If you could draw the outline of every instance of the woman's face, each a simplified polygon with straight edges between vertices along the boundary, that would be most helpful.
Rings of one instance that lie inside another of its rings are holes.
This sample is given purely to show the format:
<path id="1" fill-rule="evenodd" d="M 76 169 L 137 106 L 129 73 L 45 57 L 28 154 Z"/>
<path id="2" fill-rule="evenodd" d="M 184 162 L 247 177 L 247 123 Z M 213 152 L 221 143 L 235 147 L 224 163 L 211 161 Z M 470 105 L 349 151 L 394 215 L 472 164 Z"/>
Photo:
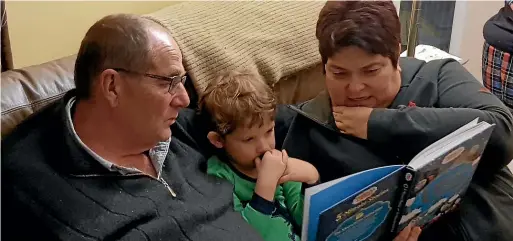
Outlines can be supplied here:
<path id="1" fill-rule="evenodd" d="M 325 66 L 326 74 L 326 86 L 330 96 L 333 106 L 347 106 L 351 107 L 362 106 L 373 108 L 386 108 L 392 103 L 399 90 L 401 83 L 400 68 L 394 68 L 390 59 L 384 56 L 370 54 L 358 47 L 354 46 L 350 46 L 342 49 L 328 60 Z"/>

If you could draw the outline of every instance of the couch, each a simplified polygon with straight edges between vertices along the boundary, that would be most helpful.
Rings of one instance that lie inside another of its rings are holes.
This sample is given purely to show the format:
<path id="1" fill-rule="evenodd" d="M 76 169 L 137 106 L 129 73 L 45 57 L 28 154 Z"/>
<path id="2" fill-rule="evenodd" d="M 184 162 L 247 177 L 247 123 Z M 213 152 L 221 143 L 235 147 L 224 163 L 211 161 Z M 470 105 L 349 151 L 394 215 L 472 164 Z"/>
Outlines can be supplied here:
<path id="1" fill-rule="evenodd" d="M 192 80 L 185 86 L 191 97 L 191 108 L 195 108 L 196 100 L 202 89 L 199 83 L 204 84 L 218 71 L 243 67 L 255 69 L 273 88 L 277 94 L 279 103 L 295 103 L 309 99 L 318 94 L 324 87 L 320 57 L 317 52 L 317 43 L 315 39 L 315 25 L 318 12 L 324 2 L 307 2 L 289 3 L 271 2 L 267 3 L 257 2 L 236 3 L 196 2 L 185 2 L 170 6 L 146 15 L 169 28 L 182 50 L 184 57 L 184 65 Z M 2 138 L 12 131 L 14 127 L 30 115 L 63 96 L 66 91 L 74 88 L 73 73 L 76 54 L 37 65 L 8 71 L 1 74 L 1 134 Z M 234 16 L 232 11 L 245 11 L 244 15 Z M 225 31 L 230 28 L 234 31 Z"/>
<path id="2" fill-rule="evenodd" d="M 230 4 L 224 3 L 200 3 L 188 2 L 171 6 L 146 15 L 166 26 L 172 31 L 184 54 L 184 64 L 188 72 L 194 75 L 191 82 L 186 82 L 186 88 L 191 98 L 190 108 L 195 108 L 198 95 L 202 91 L 196 83 L 208 81 L 208 78 L 200 79 L 200 74 L 204 74 L 204 67 L 220 63 L 219 59 L 231 57 L 227 53 L 240 51 L 246 53 L 235 57 L 246 62 L 264 76 L 277 95 L 279 103 L 298 103 L 312 98 L 324 89 L 324 85 L 320 57 L 316 55 L 317 49 L 314 34 L 317 13 L 311 9 L 322 7 L 323 2 L 314 1 L 283 4 L 276 2 L 264 4 L 258 2 Z M 30 115 L 63 96 L 66 92 L 74 87 L 73 74 L 75 54 L 38 65 L 2 72 L 1 77 L 1 134 L 2 138 Z M 243 9 L 254 12 L 252 21 L 262 21 L 259 26 L 251 28 L 248 24 L 226 13 L 231 13 L 235 9 Z M 267 48 L 274 54 L 260 55 L 264 48 L 253 43 L 269 41 L 274 39 L 274 44 L 287 44 L 289 40 L 292 46 L 285 51 L 274 48 Z M 285 32 L 262 28 L 262 26 L 280 26 L 292 19 L 297 26 Z M 237 27 L 243 26 L 234 34 L 226 34 L 220 37 L 212 36 L 213 31 L 220 28 Z M 197 48 L 209 40 L 214 47 L 225 49 L 205 57 L 205 49 Z M 238 60 L 210 70 L 209 71 L 238 67 Z M 245 46 L 235 46 L 226 42 L 240 42 L 247 39 L 254 40 Z M 308 59 L 302 63 L 288 63 L 297 59 Z M 281 12 L 281 17 L 268 20 L 268 16 L 273 16 Z M 190 14 L 205 11 L 201 18 Z M 206 26 L 210 28 L 210 33 L 202 31 Z M 276 63 L 275 55 L 281 56 L 281 60 Z M 205 23 L 203 19 L 217 19 Z M 513 170 L 513 161 L 509 168 Z M 296 33 L 309 33 L 301 35 Z M 205 38 L 206 34 L 211 39 Z"/>
<path id="3" fill-rule="evenodd" d="M 2 138 L 9 133 L 22 121 L 30 115 L 63 96 L 69 90 L 74 88 L 73 73 L 76 55 L 73 55 L 51 61 L 38 65 L 2 72 L 1 77 L 1 136 Z M 311 69 L 307 69 L 286 77 L 275 85 L 274 89 L 278 96 L 279 103 L 297 103 L 311 98 L 318 94 L 323 88 L 322 73 L 321 64 Z M 191 102 L 190 109 L 195 107 L 194 100 L 197 100 L 197 94 L 193 87 L 188 82 L 187 89 L 191 98 Z"/>

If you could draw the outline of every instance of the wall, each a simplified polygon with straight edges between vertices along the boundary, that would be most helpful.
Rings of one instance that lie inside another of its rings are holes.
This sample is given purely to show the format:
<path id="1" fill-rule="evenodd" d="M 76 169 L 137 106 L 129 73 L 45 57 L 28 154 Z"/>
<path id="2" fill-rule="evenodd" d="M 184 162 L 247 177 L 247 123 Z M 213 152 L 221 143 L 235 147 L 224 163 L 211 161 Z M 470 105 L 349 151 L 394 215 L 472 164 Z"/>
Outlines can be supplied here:
<path id="1" fill-rule="evenodd" d="M 481 66 L 482 50 L 484 39 L 482 34 L 484 23 L 492 16 L 497 13 L 500 8 L 504 5 L 504 1 L 493 0 L 495 1 L 456 1 L 463 7 L 458 10 L 458 5 L 455 10 L 460 12 L 455 14 L 454 26 L 464 26 L 458 29 L 453 29 L 453 32 L 451 44 L 451 53 L 469 60 L 464 66 L 477 78 L 481 81 Z"/>
<path id="2" fill-rule="evenodd" d="M 36 2 L 14 1 L 6 1 L 6 6 L 8 13 L 9 29 L 13 54 L 14 64 L 16 68 L 37 64 L 61 57 L 76 53 L 81 39 L 90 25 L 100 18 L 108 14 L 121 12 L 130 13 L 148 13 L 178 2 L 139 2 L 135 1 L 125 2 L 121 1 L 109 2 L 90 1 L 56 2 L 40 1 Z M 456 47 L 451 46 L 452 53 L 469 60 L 466 66 L 473 75 L 481 79 L 481 50 L 483 41 L 482 28 L 487 19 L 498 11 L 504 2 L 496 1 L 457 1 L 462 7 L 454 20 L 461 22 L 463 27 L 453 31 Z M 398 4 L 401 0 L 395 0 L 394 4 Z"/>
<path id="3" fill-rule="evenodd" d="M 77 52 L 82 38 L 89 27 L 97 20 L 106 15 L 114 13 L 133 13 L 140 14 L 152 12 L 177 2 L 122 1 L 109 2 L 89 1 L 56 2 L 40 1 L 36 2 L 16 1 L 6 1 L 6 6 L 8 17 L 9 31 L 13 55 L 14 67 L 18 68 L 41 63 L 65 56 L 73 54 Z"/>

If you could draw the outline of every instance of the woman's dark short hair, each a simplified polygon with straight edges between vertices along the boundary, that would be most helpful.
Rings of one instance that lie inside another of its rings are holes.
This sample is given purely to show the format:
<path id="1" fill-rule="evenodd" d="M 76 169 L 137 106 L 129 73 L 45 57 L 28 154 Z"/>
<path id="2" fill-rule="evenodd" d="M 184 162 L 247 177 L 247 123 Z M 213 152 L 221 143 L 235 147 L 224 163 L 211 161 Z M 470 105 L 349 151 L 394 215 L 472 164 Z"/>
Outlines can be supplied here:
<path id="1" fill-rule="evenodd" d="M 328 1 L 322 9 L 317 22 L 316 32 L 316 36 L 319 42 L 319 49 L 323 64 L 326 64 L 327 60 L 338 52 L 342 48 L 350 46 L 356 46 L 372 54 L 378 54 L 390 58 L 394 67 L 396 68 L 400 52 L 399 45 L 401 41 L 400 33 L 401 29 L 399 19 L 394 5 L 392 1 Z"/>

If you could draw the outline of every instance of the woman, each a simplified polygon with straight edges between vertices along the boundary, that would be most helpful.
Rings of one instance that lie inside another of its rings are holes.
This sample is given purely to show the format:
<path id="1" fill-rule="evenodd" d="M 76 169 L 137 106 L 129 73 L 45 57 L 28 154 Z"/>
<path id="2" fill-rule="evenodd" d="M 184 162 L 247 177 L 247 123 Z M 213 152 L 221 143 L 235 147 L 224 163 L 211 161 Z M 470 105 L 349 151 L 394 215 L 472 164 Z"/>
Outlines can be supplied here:
<path id="1" fill-rule="evenodd" d="M 483 85 L 487 88 L 500 99 L 513 111 L 513 38 L 513 0 L 506 0 L 504 6 L 493 16 L 485 23 L 483 30 L 483 34 L 485 41 L 483 48 L 482 63 L 482 71 Z"/>
<path id="2" fill-rule="evenodd" d="M 326 181 L 357 172 L 385 165 L 408 163 L 415 155 L 430 144 L 476 118 L 496 125 L 473 180 L 459 211 L 446 215 L 423 231 L 419 240 L 513 240 L 511 225 L 513 221 L 513 176 L 505 167 L 513 157 L 513 118 L 507 107 L 480 85 L 477 80 L 454 60 L 438 60 L 427 63 L 415 59 L 399 58 L 400 46 L 400 23 L 392 1 L 329 1 L 320 12 L 316 32 L 325 73 L 326 92 L 305 103 L 280 109 L 276 126 L 277 146 L 287 150 L 289 155 L 311 162 L 320 172 L 321 180 Z"/>

